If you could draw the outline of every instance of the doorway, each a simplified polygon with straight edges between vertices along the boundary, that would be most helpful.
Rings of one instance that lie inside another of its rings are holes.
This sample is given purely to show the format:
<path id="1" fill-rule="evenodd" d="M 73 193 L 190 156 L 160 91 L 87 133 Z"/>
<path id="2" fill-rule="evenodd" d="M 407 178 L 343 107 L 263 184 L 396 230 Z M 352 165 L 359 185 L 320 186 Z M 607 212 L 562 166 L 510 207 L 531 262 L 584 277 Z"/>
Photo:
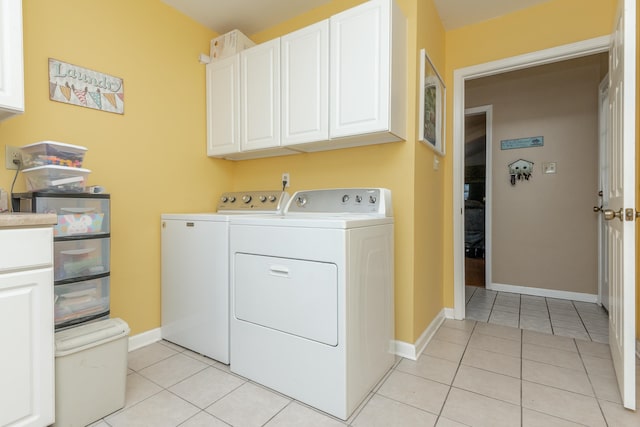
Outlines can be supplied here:
<path id="1" fill-rule="evenodd" d="M 464 196 L 464 208 L 465 272 L 465 285 L 484 288 L 490 280 L 490 255 L 490 241 L 491 231 L 490 220 L 491 216 L 490 205 L 490 196 L 491 188 L 488 179 L 491 168 L 490 152 L 487 148 L 487 141 L 491 141 L 492 106 L 482 106 L 465 110 Z"/>
<path id="2" fill-rule="evenodd" d="M 454 72 L 454 94 L 453 121 L 454 135 L 453 139 L 454 173 L 454 212 L 460 213 L 459 219 L 454 220 L 454 318 L 459 319 L 465 318 L 465 274 L 464 261 L 465 257 L 464 234 L 464 151 L 465 85 L 466 81 L 495 75 L 510 71 L 518 70 L 608 51 L 610 36 L 603 36 L 598 38 L 507 59 L 456 70 Z"/>

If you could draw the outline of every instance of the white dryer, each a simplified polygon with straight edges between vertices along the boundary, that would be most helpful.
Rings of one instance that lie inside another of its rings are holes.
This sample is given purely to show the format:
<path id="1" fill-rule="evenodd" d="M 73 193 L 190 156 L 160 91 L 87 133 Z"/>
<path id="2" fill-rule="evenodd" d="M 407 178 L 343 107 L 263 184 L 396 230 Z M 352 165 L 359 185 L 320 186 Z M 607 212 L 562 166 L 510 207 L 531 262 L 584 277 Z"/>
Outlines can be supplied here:
<path id="1" fill-rule="evenodd" d="M 232 217 L 241 215 L 262 214 L 280 214 L 289 198 L 288 193 L 277 191 L 253 191 L 249 192 L 225 193 L 221 196 L 216 213 L 179 213 L 161 214 L 161 335 L 164 339 L 224 363 L 229 364 L 229 224 Z"/>
<path id="2" fill-rule="evenodd" d="M 346 420 L 393 364 L 394 314 L 393 304 L 394 278 L 393 222 L 390 190 L 378 188 L 366 189 L 357 188 L 302 191 L 294 194 L 281 216 L 234 217 L 230 224 L 231 304 L 231 370 L 241 375 L 342 419 Z"/>

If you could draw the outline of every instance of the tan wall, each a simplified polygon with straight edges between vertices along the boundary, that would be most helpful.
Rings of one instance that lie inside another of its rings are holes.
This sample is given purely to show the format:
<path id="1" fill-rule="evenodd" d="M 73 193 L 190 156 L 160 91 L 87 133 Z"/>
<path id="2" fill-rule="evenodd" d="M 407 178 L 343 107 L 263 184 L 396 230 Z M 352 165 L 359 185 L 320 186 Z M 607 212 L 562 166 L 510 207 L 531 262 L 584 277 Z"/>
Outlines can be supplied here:
<path id="1" fill-rule="evenodd" d="M 598 203 L 598 87 L 603 72 L 601 56 L 593 56 L 466 82 L 466 107 L 493 104 L 493 138 L 491 142 L 493 165 L 492 180 L 493 198 L 491 202 L 493 227 L 492 238 L 492 282 L 496 283 L 593 294 L 597 294 L 597 217 L 591 208 Z M 521 158 L 535 163 L 532 179 L 511 184 L 507 165 Z M 500 140 L 534 136 L 544 136 L 544 147 L 501 150 Z M 557 174 L 542 174 L 543 162 L 557 162 Z"/>

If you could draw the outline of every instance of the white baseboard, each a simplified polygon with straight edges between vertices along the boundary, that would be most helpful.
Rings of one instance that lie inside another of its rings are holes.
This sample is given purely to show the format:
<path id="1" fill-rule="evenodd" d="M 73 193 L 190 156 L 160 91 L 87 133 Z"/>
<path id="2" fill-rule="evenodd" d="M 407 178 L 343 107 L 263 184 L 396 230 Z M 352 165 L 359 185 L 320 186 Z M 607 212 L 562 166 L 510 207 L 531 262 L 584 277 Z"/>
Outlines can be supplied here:
<path id="1" fill-rule="evenodd" d="M 598 303 L 598 294 L 592 294 L 564 291 L 540 288 L 528 287 L 505 284 L 491 283 L 485 287 L 490 290 L 505 292 L 530 295 L 569 300 L 592 303 Z"/>
<path id="2" fill-rule="evenodd" d="M 128 350 L 130 352 L 145 346 L 161 340 L 161 328 L 156 328 L 151 330 L 129 337 Z"/>
<path id="3" fill-rule="evenodd" d="M 447 316 L 447 311 L 452 309 L 442 309 L 427 327 L 415 343 L 413 344 L 401 341 L 395 341 L 395 354 L 402 357 L 413 360 L 417 360 L 420 355 L 423 351 Z"/>

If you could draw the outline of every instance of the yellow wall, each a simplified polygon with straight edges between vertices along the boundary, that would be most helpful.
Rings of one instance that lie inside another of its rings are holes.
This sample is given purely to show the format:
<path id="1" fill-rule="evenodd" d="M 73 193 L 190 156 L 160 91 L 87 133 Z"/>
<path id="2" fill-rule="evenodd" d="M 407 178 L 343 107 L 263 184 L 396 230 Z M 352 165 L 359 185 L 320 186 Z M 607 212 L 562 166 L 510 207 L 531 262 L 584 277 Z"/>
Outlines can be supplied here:
<path id="1" fill-rule="evenodd" d="M 231 187 L 231 166 L 228 162 L 207 158 L 205 150 L 205 68 L 197 62 L 200 52 L 208 52 L 209 40 L 217 34 L 199 25 L 157 0 L 112 0 L 105 2 L 78 0 L 31 0 L 23 2 L 25 85 L 26 113 L 0 123 L 0 152 L 4 153 L 4 145 L 20 146 L 43 140 L 54 140 L 88 147 L 85 166 L 92 171 L 88 183 L 104 185 L 112 196 L 111 300 L 112 314 L 129 322 L 133 335 L 160 326 L 160 213 L 168 211 L 196 211 L 213 210 L 219 193 Z M 125 114 L 121 115 L 50 101 L 48 94 L 48 61 L 49 57 L 122 78 L 124 82 Z M 2 167 L 0 171 L 0 187 L 9 189 L 13 175 Z M 18 176 L 16 191 L 24 190 L 24 178 Z"/>
<path id="2" fill-rule="evenodd" d="M 616 0 L 555 0 L 533 7 L 481 23 L 446 32 L 446 81 L 453 82 L 453 70 L 488 62 L 610 34 L 614 20 Z M 446 252 L 444 271 L 445 278 L 444 301 L 445 307 L 453 307 L 453 248 L 448 246 L 453 239 L 453 217 L 451 196 L 453 192 L 453 181 L 452 170 L 448 169 L 444 192 L 447 198 L 444 217 L 444 248 Z M 452 101 L 453 87 L 450 82 L 448 96 L 448 117 L 452 117 Z M 446 143 L 451 144 L 451 131 Z M 447 130 L 451 130 L 451 119 Z"/>
<path id="3" fill-rule="evenodd" d="M 443 301 L 443 265 L 445 254 L 443 250 L 444 240 L 443 232 L 445 195 L 444 184 L 452 160 L 450 147 L 445 146 L 446 156 L 442 157 L 425 145 L 419 142 L 415 144 L 413 166 L 415 187 L 413 196 L 415 201 L 414 213 L 415 217 L 413 236 L 415 236 L 413 255 L 414 259 L 413 328 L 413 339 L 409 342 L 415 342 L 444 306 Z M 440 74 L 445 79 L 445 31 L 440 20 L 433 1 L 418 1 L 417 16 L 417 48 L 414 56 L 418 62 L 420 48 L 424 48 Z M 415 99 L 416 113 L 412 118 L 411 129 L 416 129 L 411 134 L 417 133 L 417 117 L 419 113 L 418 99 Z M 419 62 L 412 68 L 418 71 L 415 78 L 416 88 L 419 87 Z M 440 163 L 438 169 L 434 170 L 434 159 Z"/>

